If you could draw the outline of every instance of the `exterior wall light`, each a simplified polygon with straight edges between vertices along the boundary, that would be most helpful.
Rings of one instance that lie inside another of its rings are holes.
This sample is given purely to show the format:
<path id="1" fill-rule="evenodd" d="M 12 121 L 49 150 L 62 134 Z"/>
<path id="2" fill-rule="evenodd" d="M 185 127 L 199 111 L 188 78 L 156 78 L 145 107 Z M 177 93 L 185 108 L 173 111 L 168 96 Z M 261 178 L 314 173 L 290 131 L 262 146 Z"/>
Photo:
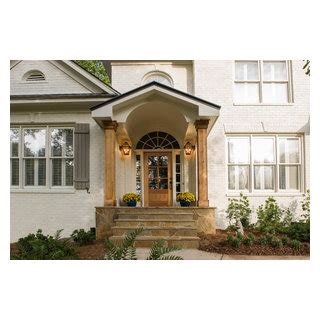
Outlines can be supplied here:
<path id="1" fill-rule="evenodd" d="M 184 147 L 185 153 L 187 155 L 191 155 L 192 152 L 195 148 L 196 147 L 189 142 L 187 142 Z"/>
<path id="2" fill-rule="evenodd" d="M 126 156 L 130 155 L 130 152 L 131 148 L 129 144 L 127 143 L 129 142 L 127 142 L 123 143 L 120 147 L 119 146 L 120 150 L 124 156 Z"/>

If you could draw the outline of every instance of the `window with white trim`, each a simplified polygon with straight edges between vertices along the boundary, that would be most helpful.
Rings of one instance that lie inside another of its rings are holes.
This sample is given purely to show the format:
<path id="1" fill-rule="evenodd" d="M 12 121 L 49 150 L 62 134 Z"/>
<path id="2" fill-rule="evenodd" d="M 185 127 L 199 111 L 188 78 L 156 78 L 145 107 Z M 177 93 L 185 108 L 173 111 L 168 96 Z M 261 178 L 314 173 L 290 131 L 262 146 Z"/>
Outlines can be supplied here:
<path id="1" fill-rule="evenodd" d="M 74 165 L 74 128 L 46 126 L 29 127 L 19 126 L 20 127 L 11 128 L 10 133 L 11 157 L 11 186 L 23 188 L 34 187 L 73 187 Z"/>
<path id="2" fill-rule="evenodd" d="M 255 61 L 235 61 L 234 96 L 234 102 L 239 104 L 258 103 L 291 103 L 293 100 L 291 86 L 290 65 L 290 61 L 276 61 L 259 60 Z"/>
<path id="3" fill-rule="evenodd" d="M 251 192 L 272 192 L 291 191 L 296 192 L 302 190 L 302 145 L 301 136 L 293 135 L 244 135 L 238 136 L 232 135 L 227 137 L 228 167 L 228 190 L 239 191 L 241 190 Z"/>

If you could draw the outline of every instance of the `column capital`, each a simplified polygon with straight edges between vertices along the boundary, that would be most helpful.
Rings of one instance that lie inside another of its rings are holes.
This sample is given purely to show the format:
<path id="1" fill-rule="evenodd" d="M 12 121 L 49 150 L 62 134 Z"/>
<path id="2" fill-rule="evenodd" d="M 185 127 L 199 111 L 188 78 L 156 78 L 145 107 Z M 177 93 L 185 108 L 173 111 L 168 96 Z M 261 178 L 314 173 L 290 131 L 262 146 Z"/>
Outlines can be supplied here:
<path id="1" fill-rule="evenodd" d="M 115 132 L 117 129 L 118 125 L 117 121 L 107 120 L 102 120 L 103 128 L 106 129 L 113 129 Z"/>
<path id="2" fill-rule="evenodd" d="M 196 120 L 194 123 L 194 125 L 197 130 L 200 129 L 207 129 L 209 124 L 209 120 L 207 119 L 199 119 L 201 120 Z"/>

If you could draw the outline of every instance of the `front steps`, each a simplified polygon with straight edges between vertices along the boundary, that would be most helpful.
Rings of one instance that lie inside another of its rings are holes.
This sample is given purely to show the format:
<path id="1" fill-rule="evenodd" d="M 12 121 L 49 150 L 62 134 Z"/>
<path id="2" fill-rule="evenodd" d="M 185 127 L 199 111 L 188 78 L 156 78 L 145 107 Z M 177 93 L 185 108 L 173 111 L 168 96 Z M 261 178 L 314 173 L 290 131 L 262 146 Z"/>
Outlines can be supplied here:
<path id="1" fill-rule="evenodd" d="M 183 248 L 199 248 L 199 239 L 197 236 L 197 229 L 194 218 L 194 213 L 192 208 L 120 208 L 114 220 L 114 225 L 111 227 L 112 235 L 109 239 L 116 244 L 120 244 L 124 238 L 126 233 L 137 228 L 143 228 L 144 230 L 142 234 L 138 236 L 134 246 L 138 247 L 151 247 L 154 241 L 163 240 L 166 246 L 175 246 Z"/>

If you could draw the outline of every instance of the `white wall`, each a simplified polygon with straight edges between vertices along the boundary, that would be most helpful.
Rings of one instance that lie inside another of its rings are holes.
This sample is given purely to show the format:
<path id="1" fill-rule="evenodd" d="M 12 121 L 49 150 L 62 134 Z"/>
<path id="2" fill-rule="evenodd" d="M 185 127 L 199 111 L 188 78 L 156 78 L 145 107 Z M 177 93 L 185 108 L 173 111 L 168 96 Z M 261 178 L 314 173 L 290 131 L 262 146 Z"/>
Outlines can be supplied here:
<path id="1" fill-rule="evenodd" d="M 187 62 L 176 61 L 172 62 L 157 61 L 151 62 L 146 61 L 142 62 L 114 62 L 112 64 L 112 87 L 122 93 L 129 91 L 142 85 L 143 84 L 142 80 L 146 74 L 152 71 L 159 71 L 167 73 L 173 80 L 175 89 L 193 94 L 192 64 L 191 61 Z"/>
<path id="2" fill-rule="evenodd" d="M 227 223 L 224 210 L 227 206 L 228 195 L 227 190 L 226 142 L 225 138 L 227 133 L 304 133 L 305 150 L 306 188 L 309 188 L 309 162 L 310 158 L 309 147 L 309 138 L 308 125 L 310 113 L 309 112 L 309 78 L 302 69 L 303 61 L 293 61 L 293 77 L 294 103 L 289 105 L 280 105 L 276 106 L 264 105 L 237 106 L 233 105 L 233 61 L 195 61 L 194 65 L 195 79 L 195 95 L 221 105 L 220 115 L 208 137 L 208 166 L 209 188 L 209 198 L 210 206 L 217 206 L 217 226 L 221 228 L 226 227 Z M 284 207 L 295 201 L 300 202 L 302 196 L 285 196 L 277 194 L 273 194 Z M 253 206 L 261 205 L 267 197 L 259 196 L 249 196 L 249 198 Z"/>
<path id="3" fill-rule="evenodd" d="M 11 191 L 11 241 L 16 241 L 19 237 L 24 236 L 41 228 L 46 233 L 52 234 L 59 229 L 64 229 L 63 236 L 68 236 L 74 229 L 95 227 L 95 206 L 103 206 L 104 182 L 104 134 L 102 130 L 91 117 L 90 113 L 52 113 L 40 113 L 37 118 L 39 123 L 43 124 L 53 122 L 62 124 L 69 122 L 90 123 L 90 195 L 84 190 L 75 190 L 70 193 L 56 193 L 49 189 L 41 189 L 37 192 L 26 191 Z M 11 115 L 11 122 L 19 123 L 24 122 L 27 116 L 24 112 Z"/>

